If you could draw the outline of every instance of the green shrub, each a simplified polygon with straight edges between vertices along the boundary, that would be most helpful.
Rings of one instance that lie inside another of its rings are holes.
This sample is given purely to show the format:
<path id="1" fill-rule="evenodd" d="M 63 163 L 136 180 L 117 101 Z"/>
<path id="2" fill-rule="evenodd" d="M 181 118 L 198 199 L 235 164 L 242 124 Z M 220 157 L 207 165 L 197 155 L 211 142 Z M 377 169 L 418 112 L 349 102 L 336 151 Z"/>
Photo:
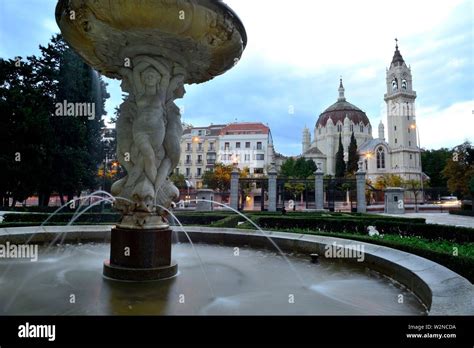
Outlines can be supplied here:
<path id="1" fill-rule="evenodd" d="M 212 227 L 219 228 L 234 228 L 238 226 L 238 222 L 243 219 L 241 216 L 237 215 L 232 215 L 225 218 L 212 223 L 210 226 Z"/>
<path id="2" fill-rule="evenodd" d="M 176 218 L 179 220 L 182 225 L 210 225 L 215 222 L 226 218 L 229 214 L 215 213 L 207 213 L 195 214 L 197 213 L 189 214 L 184 214 L 178 213 L 180 214 L 176 214 Z M 173 223 L 173 219 L 170 217 L 168 217 L 169 221 Z"/>
<path id="3" fill-rule="evenodd" d="M 345 219 L 323 218 L 274 217 L 262 216 L 251 218 L 262 228 L 266 228 L 282 230 L 287 230 L 293 228 L 298 228 L 307 229 L 315 231 L 338 232 L 342 231 L 356 234 L 367 235 L 367 226 L 375 226 L 379 233 L 406 236 L 417 236 L 425 238 L 429 240 L 447 240 L 462 243 L 474 242 L 474 229 L 444 225 L 426 224 L 407 222 L 394 221 L 387 219 Z"/>
<path id="4" fill-rule="evenodd" d="M 40 224 L 44 222 L 49 218 L 46 224 L 57 223 L 66 223 L 70 222 L 74 215 L 73 213 L 61 213 L 53 215 L 46 213 L 24 213 L 20 214 L 6 213 L 4 217 L 3 223 L 27 222 L 32 223 L 38 223 Z M 77 218 L 74 223 L 92 223 L 90 224 L 99 223 L 115 223 L 120 222 L 121 214 L 117 213 L 84 213 Z M 4 227 L 2 223 L 0 226 Z"/>
<path id="5" fill-rule="evenodd" d="M 449 214 L 464 216 L 470 216 L 474 217 L 474 211 L 470 210 L 449 210 Z M 473 223 L 474 225 L 474 220 Z"/>
<path id="6" fill-rule="evenodd" d="M 288 232 L 303 233 L 344 238 L 370 243 L 389 247 L 411 253 L 431 260 L 438 263 L 467 278 L 472 283 L 474 283 L 474 269 L 473 244 L 465 245 L 457 245 L 447 241 L 436 242 L 414 237 L 408 237 L 402 238 L 398 236 L 386 236 L 383 238 L 364 236 L 347 233 L 329 232 L 310 232 L 298 229 L 294 229 Z M 452 252 L 454 246 L 459 247 L 459 256 L 454 256 Z"/>

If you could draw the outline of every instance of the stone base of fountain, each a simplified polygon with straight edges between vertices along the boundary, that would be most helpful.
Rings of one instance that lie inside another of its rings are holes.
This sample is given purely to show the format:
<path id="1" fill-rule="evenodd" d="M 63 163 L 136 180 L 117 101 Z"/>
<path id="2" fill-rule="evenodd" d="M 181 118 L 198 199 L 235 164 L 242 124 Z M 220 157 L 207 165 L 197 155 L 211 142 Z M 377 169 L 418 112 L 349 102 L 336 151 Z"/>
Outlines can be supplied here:
<path id="1" fill-rule="evenodd" d="M 104 276 L 109 279 L 127 281 L 149 281 L 170 278 L 176 275 L 178 270 L 178 265 L 171 260 L 171 239 L 172 233 L 171 229 L 140 229 L 122 228 L 117 226 L 111 230 L 111 247 L 110 260 L 104 261 L 103 272 Z"/>

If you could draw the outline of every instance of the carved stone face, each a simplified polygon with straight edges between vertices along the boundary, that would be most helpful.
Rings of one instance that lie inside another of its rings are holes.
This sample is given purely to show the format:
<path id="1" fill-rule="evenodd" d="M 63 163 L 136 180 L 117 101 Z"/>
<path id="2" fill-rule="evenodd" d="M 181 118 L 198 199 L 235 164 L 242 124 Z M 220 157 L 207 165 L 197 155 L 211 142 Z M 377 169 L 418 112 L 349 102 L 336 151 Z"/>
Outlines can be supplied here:
<path id="1" fill-rule="evenodd" d="M 149 67 L 143 72 L 142 77 L 143 81 L 145 85 L 149 87 L 153 87 L 156 86 L 160 79 L 160 75 L 159 74 L 154 68 L 150 67 Z"/>

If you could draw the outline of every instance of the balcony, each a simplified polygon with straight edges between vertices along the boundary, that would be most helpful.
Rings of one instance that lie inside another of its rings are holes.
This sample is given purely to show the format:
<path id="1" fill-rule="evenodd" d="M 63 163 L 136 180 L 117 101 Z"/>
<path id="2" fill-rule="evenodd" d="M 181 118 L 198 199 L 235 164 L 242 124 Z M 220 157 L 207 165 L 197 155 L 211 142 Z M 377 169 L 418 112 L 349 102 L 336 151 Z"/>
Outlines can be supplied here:
<path id="1" fill-rule="evenodd" d="M 193 161 L 186 161 L 183 163 L 187 166 L 189 166 L 193 165 Z"/>
<path id="2" fill-rule="evenodd" d="M 187 148 L 186 147 L 185 152 L 191 153 L 189 152 L 193 152 L 192 148 Z"/>
<path id="3" fill-rule="evenodd" d="M 196 165 L 203 165 L 204 162 L 201 160 L 197 160 L 196 163 Z"/>
<path id="4" fill-rule="evenodd" d="M 214 165 L 216 163 L 216 159 L 207 159 L 207 165 Z"/>

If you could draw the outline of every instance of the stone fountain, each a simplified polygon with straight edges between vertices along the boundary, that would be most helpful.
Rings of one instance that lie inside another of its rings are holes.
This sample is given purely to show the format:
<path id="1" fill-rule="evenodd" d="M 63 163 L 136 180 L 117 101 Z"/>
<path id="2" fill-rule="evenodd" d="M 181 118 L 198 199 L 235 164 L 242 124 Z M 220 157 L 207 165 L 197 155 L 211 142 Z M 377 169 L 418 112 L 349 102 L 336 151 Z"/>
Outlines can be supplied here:
<path id="1" fill-rule="evenodd" d="M 104 275 L 112 279 L 138 281 L 164 279 L 177 275 L 177 264 L 171 260 L 171 230 L 167 221 L 166 211 L 179 196 L 179 191 L 168 178 L 179 162 L 182 127 L 180 111 L 174 100 L 184 97 L 184 84 L 196 84 L 205 82 L 229 70 L 239 61 L 247 42 L 246 33 L 241 21 L 231 9 L 220 0 L 59 0 L 56 9 L 56 19 L 64 38 L 90 66 L 107 77 L 122 80 L 121 87 L 126 96 L 120 107 L 120 115 L 116 123 L 117 137 L 117 154 L 120 164 L 126 169 L 127 175 L 112 185 L 112 194 L 117 198 L 115 206 L 123 215 L 121 222 L 111 230 L 111 258 L 104 263 Z"/>

